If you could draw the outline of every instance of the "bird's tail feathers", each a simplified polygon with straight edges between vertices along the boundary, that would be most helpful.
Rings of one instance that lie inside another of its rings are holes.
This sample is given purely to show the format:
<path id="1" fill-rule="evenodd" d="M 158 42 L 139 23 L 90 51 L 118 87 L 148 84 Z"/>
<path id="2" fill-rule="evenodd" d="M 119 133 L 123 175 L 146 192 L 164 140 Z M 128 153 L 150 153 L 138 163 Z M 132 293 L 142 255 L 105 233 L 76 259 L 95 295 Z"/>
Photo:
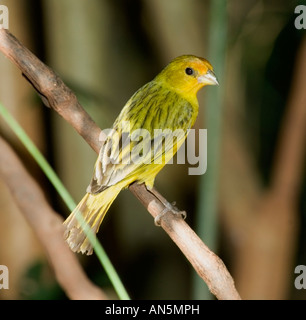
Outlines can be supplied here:
<path id="1" fill-rule="evenodd" d="M 94 233 L 95 234 L 97 233 L 105 215 L 112 203 L 114 201 L 121 189 L 116 186 L 111 186 L 102 192 L 98 194 L 91 194 L 87 193 L 66 220 L 65 219 L 64 225 L 66 229 L 64 235 L 65 239 L 70 247 L 72 251 L 85 253 L 88 255 L 92 254 L 93 250 L 93 246 L 87 237 L 82 227 L 77 215 L 80 214 L 85 222 Z"/>

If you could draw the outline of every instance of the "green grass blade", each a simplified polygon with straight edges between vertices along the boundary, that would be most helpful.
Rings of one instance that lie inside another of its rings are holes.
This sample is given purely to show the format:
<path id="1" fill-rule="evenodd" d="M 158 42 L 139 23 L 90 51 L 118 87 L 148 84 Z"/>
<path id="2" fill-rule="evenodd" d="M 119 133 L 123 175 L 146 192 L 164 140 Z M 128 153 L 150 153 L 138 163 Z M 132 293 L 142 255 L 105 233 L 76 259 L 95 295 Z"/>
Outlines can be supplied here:
<path id="1" fill-rule="evenodd" d="M 3 105 L 0 102 L 0 113 L 7 123 L 24 145 L 53 185 L 71 212 L 75 208 L 76 204 L 67 190 L 52 168 L 38 149 L 22 128 Z M 77 214 L 77 218 L 90 242 L 93 246 L 93 248 L 100 262 L 113 285 L 114 288 L 118 296 L 121 300 L 130 300 L 129 296 L 124 287 L 117 273 L 107 255 L 104 249 L 82 217 L 81 214 Z"/>

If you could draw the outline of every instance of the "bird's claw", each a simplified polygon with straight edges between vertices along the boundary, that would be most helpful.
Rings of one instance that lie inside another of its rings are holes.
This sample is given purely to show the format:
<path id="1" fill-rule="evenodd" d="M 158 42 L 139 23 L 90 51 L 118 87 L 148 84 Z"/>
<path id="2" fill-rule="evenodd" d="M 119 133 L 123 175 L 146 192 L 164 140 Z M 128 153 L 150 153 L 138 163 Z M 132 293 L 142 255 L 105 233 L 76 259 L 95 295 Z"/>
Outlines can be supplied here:
<path id="1" fill-rule="evenodd" d="M 172 212 L 172 214 L 177 215 L 175 216 L 179 215 L 185 220 L 187 216 L 187 215 L 186 211 L 181 211 L 176 207 L 175 206 L 176 202 L 172 202 L 172 203 L 171 203 L 168 202 L 164 203 L 165 208 L 154 218 L 154 222 L 156 226 L 160 226 L 162 217 L 168 212 Z"/>

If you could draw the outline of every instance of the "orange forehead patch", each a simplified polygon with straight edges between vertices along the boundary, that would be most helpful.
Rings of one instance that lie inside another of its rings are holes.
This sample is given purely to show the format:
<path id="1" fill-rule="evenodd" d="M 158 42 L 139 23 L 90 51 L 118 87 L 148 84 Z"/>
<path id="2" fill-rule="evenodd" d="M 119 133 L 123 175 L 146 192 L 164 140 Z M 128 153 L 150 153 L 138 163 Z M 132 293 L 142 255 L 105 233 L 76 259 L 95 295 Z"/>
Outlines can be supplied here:
<path id="1" fill-rule="evenodd" d="M 190 64 L 190 66 L 196 70 L 201 74 L 203 74 L 207 73 L 208 70 L 213 70 L 213 68 L 212 66 L 206 59 L 202 58 L 197 58 L 197 60 L 192 61 Z"/>

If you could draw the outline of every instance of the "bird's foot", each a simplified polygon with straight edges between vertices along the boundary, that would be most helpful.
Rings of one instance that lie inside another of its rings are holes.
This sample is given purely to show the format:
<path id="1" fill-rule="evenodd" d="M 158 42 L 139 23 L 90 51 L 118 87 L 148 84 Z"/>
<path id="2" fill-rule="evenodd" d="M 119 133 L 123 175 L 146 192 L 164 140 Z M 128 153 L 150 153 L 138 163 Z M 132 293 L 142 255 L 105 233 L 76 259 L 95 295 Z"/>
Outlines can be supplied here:
<path id="1" fill-rule="evenodd" d="M 185 220 L 187 216 L 187 214 L 185 211 L 181 211 L 176 207 L 175 206 L 176 202 L 168 203 L 170 202 L 163 202 L 165 208 L 155 217 L 154 222 L 156 226 L 160 226 L 162 217 L 168 212 L 170 212 L 175 215 L 177 216 L 178 215 L 182 217 Z"/>

